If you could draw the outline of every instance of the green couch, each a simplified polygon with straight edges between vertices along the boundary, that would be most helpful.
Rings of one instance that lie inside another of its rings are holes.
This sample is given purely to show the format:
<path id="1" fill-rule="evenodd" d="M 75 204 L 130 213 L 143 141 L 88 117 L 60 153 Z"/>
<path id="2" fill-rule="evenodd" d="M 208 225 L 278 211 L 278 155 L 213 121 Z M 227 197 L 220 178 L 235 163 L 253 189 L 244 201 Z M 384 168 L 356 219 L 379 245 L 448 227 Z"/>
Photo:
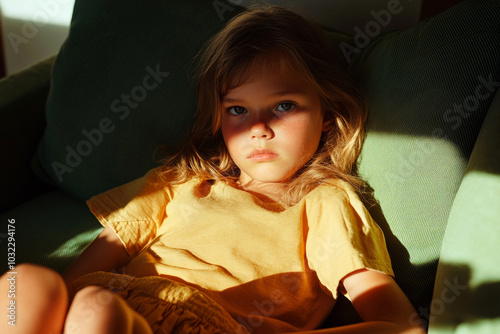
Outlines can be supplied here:
<path id="1" fill-rule="evenodd" d="M 384 230 L 398 283 L 407 294 L 417 310 L 413 322 L 419 314 L 429 326 L 429 333 L 500 333 L 500 270 L 495 259 L 500 253 L 497 240 L 500 235 L 500 22 L 500 2 L 496 0 L 468 0 L 407 30 L 377 35 L 368 27 L 378 24 L 375 19 L 353 37 L 329 31 L 333 46 L 367 94 L 370 112 L 367 137 L 360 161 L 360 172 L 373 188 L 379 204 L 369 209 Z M 0 250 L 2 273 L 8 269 L 8 236 L 15 242 L 15 263 L 30 262 L 43 264 L 62 272 L 102 229 L 86 207 L 84 199 L 140 176 L 158 164 L 155 149 L 160 145 L 175 146 L 186 133 L 196 106 L 195 83 L 192 77 L 193 58 L 206 40 L 242 9 L 230 2 L 197 0 L 145 1 L 123 0 L 119 6 L 112 0 L 76 0 L 69 37 L 57 55 L 0 81 L 1 145 L 2 149 Z M 348 301 L 340 299 L 324 326 L 334 326 L 358 321 Z"/>

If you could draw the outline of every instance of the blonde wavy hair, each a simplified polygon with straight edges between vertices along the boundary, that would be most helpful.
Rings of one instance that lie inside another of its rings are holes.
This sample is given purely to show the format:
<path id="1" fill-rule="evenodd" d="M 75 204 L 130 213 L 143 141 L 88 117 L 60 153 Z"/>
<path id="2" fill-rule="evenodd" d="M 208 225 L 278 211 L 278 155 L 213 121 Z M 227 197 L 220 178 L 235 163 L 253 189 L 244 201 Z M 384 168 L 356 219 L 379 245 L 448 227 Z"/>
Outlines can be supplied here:
<path id="1" fill-rule="evenodd" d="M 230 184 L 237 184 L 240 172 L 226 149 L 221 130 L 221 120 L 222 114 L 221 99 L 231 89 L 243 83 L 248 77 L 254 67 L 270 61 L 269 57 L 278 57 L 282 67 L 299 73 L 316 91 L 320 97 L 324 121 L 328 121 L 332 128 L 323 134 L 316 154 L 296 174 L 287 184 L 287 195 L 282 204 L 286 206 L 293 205 L 314 188 L 336 179 L 344 180 L 353 186 L 362 195 L 366 185 L 357 175 L 357 161 L 365 135 L 364 128 L 367 114 L 364 96 L 339 63 L 324 33 L 301 16 L 281 7 L 273 6 L 251 8 L 235 17 L 217 34 L 209 41 L 199 55 L 198 82 L 198 104 L 195 123 L 190 135 L 180 150 L 165 160 L 160 174 L 170 183 L 182 183 L 194 177 L 204 180 L 224 181 Z"/>

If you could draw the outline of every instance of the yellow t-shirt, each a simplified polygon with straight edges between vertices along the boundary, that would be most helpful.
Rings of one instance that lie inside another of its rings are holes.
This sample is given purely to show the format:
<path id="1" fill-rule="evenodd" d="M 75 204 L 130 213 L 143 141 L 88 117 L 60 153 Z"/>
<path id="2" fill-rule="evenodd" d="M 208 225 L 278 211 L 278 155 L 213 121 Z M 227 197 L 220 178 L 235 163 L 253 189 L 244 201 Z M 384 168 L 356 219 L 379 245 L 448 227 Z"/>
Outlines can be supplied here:
<path id="1" fill-rule="evenodd" d="M 356 194 L 345 182 L 339 181 L 337 186 L 318 186 L 293 207 L 284 210 L 275 205 L 264 204 L 254 195 L 221 182 L 203 182 L 193 179 L 181 185 L 171 186 L 160 181 L 154 169 L 141 178 L 92 198 L 87 203 L 102 225 L 109 226 L 116 232 L 130 255 L 134 257 L 125 268 L 125 273 L 134 277 L 161 276 L 188 284 L 201 290 L 225 308 L 231 316 L 255 333 L 269 333 L 317 328 L 328 315 L 335 304 L 340 280 L 348 274 L 358 269 L 367 268 L 393 275 L 383 233 L 372 219 Z"/>

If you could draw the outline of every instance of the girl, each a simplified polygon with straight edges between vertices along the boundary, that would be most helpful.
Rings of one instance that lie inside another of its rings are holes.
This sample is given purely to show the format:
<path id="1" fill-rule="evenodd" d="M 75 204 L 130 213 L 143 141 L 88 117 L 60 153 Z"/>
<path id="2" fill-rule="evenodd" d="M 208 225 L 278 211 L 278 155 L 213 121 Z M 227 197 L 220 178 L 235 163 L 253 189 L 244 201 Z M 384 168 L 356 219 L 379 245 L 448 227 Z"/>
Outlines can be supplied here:
<path id="1" fill-rule="evenodd" d="M 32 265 L 17 266 L 19 319 L 16 329 L 2 324 L 2 333 L 143 333 L 254 333 L 313 332 L 330 313 L 339 292 L 348 295 L 364 323 L 316 331 L 322 333 L 423 333 L 422 328 L 409 321 L 415 310 L 391 277 L 392 271 L 382 232 L 369 215 L 358 195 L 363 195 L 363 183 L 356 175 L 356 161 L 363 141 L 366 112 L 362 96 L 337 63 L 323 37 L 303 18 L 280 7 L 249 10 L 233 19 L 207 46 L 201 58 L 197 120 L 191 135 L 182 150 L 142 178 L 92 198 L 87 203 L 104 227 L 102 233 L 67 270 L 63 279 L 52 270 Z M 6 291 L 5 276 L 0 283 Z"/>

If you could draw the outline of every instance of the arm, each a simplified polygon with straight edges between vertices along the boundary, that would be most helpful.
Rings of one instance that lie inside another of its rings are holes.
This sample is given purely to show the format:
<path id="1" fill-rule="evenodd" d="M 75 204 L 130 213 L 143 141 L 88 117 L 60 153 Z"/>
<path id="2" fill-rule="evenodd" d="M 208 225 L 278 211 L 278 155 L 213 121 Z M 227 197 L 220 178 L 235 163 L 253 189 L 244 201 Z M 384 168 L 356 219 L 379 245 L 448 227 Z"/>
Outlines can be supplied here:
<path id="1" fill-rule="evenodd" d="M 70 301 L 74 294 L 71 287 L 71 283 L 77 278 L 91 272 L 100 271 L 109 271 L 125 263 L 130 258 L 124 246 L 114 231 L 110 227 L 105 227 L 99 235 L 68 268 L 63 274 L 69 293 Z"/>
<path id="2" fill-rule="evenodd" d="M 315 331 L 301 332 L 305 334 L 336 333 L 350 334 L 361 333 L 368 333 L 372 334 L 383 333 L 425 334 L 425 330 L 418 324 L 416 324 L 412 316 L 415 311 L 413 307 L 403 292 L 391 277 L 385 274 L 364 269 L 352 273 L 345 277 L 342 282 L 347 292 L 351 298 L 353 305 L 363 321 L 362 323 L 342 327 L 319 330 Z"/>

